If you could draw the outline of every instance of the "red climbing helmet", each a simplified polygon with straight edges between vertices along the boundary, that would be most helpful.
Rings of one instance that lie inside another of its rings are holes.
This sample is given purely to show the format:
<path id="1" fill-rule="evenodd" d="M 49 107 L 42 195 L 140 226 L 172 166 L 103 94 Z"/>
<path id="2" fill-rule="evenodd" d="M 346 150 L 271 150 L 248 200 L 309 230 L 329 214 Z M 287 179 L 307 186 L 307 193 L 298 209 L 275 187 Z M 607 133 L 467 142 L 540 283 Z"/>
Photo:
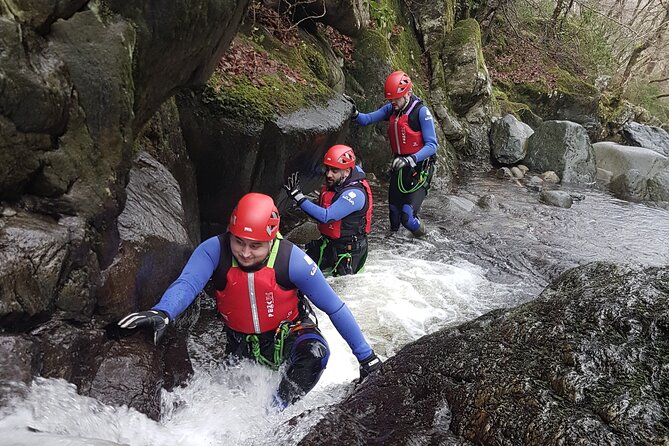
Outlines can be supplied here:
<path id="1" fill-rule="evenodd" d="M 258 241 L 269 241 L 273 240 L 278 232 L 280 219 L 278 210 L 270 196 L 264 194 L 251 192 L 245 195 L 241 198 L 230 216 L 229 232 L 238 237 Z"/>
<path id="2" fill-rule="evenodd" d="M 339 169 L 354 168 L 356 159 L 353 149 L 347 145 L 338 144 L 331 147 L 326 153 L 323 162 L 326 165 Z"/>
<path id="3" fill-rule="evenodd" d="M 388 76 L 385 82 L 384 91 L 385 99 L 396 99 L 402 97 L 412 89 L 412 83 L 410 78 L 404 71 L 395 71 Z"/>

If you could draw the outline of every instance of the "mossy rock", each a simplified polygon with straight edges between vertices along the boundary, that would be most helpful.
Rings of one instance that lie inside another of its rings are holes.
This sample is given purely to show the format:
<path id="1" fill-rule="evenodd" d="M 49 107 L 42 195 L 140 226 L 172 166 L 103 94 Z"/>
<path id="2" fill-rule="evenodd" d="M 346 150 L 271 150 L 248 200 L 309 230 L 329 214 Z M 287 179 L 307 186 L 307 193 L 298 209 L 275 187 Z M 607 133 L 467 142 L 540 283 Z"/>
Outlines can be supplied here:
<path id="1" fill-rule="evenodd" d="M 502 116 L 508 114 L 513 114 L 516 118 L 521 119 L 520 116 L 521 111 L 526 110 L 530 110 L 530 108 L 527 104 L 498 99 L 497 103 L 498 102 Z"/>
<path id="2" fill-rule="evenodd" d="M 218 103 L 223 114 L 228 117 L 262 121 L 268 121 L 278 114 L 287 114 L 313 104 L 323 104 L 334 95 L 328 84 L 330 66 L 312 40 L 304 39 L 295 47 L 284 46 L 268 33 L 261 36 L 238 36 L 239 44 L 250 47 L 277 68 L 252 77 L 246 74 L 231 74 L 217 69 L 208 81 L 203 97 L 205 101 Z M 289 76 L 291 71 L 297 76 Z M 280 67 L 289 67 L 288 71 Z"/>

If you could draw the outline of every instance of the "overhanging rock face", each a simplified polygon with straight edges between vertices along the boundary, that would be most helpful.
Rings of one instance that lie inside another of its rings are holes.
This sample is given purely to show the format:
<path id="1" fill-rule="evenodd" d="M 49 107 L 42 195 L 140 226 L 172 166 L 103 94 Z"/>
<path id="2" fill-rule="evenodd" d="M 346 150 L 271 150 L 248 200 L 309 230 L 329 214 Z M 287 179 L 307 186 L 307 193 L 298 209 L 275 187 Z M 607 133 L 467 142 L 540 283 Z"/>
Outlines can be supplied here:
<path id="1" fill-rule="evenodd" d="M 304 445 L 346 444 L 385 445 L 428 444 L 530 445 L 589 444 L 630 445 L 642 441 L 647 444 L 665 444 L 668 440 L 666 414 L 669 407 L 669 367 L 665 361 L 669 352 L 669 268 L 644 268 L 602 263 L 592 263 L 566 272 L 554 282 L 535 300 L 511 310 L 496 310 L 474 321 L 429 335 L 407 346 L 384 364 L 383 373 L 370 378 L 352 395 L 329 412 L 299 444 Z"/>

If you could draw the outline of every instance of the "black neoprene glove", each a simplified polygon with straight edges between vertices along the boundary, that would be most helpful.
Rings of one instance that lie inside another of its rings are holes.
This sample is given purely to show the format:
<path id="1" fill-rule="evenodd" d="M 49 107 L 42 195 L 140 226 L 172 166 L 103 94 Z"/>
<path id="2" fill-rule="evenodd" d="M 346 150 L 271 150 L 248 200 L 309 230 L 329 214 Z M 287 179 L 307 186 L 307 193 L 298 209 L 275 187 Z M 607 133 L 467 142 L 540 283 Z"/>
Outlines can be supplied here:
<path id="1" fill-rule="evenodd" d="M 286 182 L 283 187 L 287 192 L 290 197 L 294 199 L 299 206 L 306 198 L 302 192 L 300 188 L 299 172 L 294 172 L 287 178 Z"/>
<path id="2" fill-rule="evenodd" d="M 149 327 L 153 329 L 154 335 L 154 343 L 156 346 L 164 334 L 170 321 L 169 316 L 167 313 L 161 310 L 148 310 L 129 314 L 119 321 L 118 324 L 121 328 L 128 329 L 133 329 L 143 327 Z"/>
<path id="3" fill-rule="evenodd" d="M 359 114 L 359 112 L 357 108 L 357 106 L 353 98 L 345 94 L 341 95 L 350 103 L 352 107 L 350 117 L 351 120 L 356 120 Z"/>
<path id="4" fill-rule="evenodd" d="M 363 360 L 359 361 L 360 367 L 359 366 L 360 378 L 358 383 L 361 383 L 367 376 L 380 370 L 382 366 L 382 362 L 376 355 L 373 351 L 372 354 Z"/>
<path id="5" fill-rule="evenodd" d="M 406 165 L 410 165 L 412 168 L 416 166 L 415 156 L 411 155 L 409 156 L 399 156 L 393 159 L 392 165 L 392 169 L 396 171 L 400 170 L 406 166 Z"/>

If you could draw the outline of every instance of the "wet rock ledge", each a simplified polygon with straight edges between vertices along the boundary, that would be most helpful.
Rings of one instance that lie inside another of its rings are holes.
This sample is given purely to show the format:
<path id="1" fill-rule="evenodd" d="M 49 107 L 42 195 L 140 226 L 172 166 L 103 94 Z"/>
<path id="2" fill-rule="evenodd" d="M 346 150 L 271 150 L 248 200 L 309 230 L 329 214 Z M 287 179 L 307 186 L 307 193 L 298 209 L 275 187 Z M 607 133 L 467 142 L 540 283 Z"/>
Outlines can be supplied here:
<path id="1" fill-rule="evenodd" d="M 605 263 L 592 263 L 568 271 L 547 287 L 537 299 L 513 309 L 494 311 L 466 324 L 429 335 L 408 345 L 386 363 L 383 374 L 369 379 L 355 392 L 328 413 L 301 441 L 300 445 L 360 444 L 371 445 L 571 445 L 575 444 L 638 445 L 669 445 L 669 268 L 630 266 Z"/>

